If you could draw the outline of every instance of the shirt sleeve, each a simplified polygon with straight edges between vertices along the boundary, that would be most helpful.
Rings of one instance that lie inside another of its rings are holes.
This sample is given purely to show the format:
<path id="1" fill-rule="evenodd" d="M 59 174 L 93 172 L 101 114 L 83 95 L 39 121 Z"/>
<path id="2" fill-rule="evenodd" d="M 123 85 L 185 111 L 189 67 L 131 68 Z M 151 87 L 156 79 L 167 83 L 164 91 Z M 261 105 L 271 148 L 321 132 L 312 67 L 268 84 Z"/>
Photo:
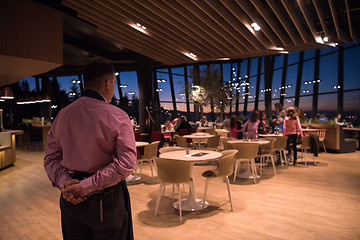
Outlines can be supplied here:
<path id="1" fill-rule="evenodd" d="M 243 126 L 242 130 L 244 137 L 245 135 L 245 131 L 248 125 L 249 120 L 247 120 L 245 124 Z"/>
<path id="2" fill-rule="evenodd" d="M 132 126 L 130 121 L 128 117 L 123 116 L 119 121 L 118 128 L 118 133 L 116 139 L 116 152 L 113 157 L 113 161 L 104 167 L 98 170 L 95 174 L 90 177 L 80 181 L 80 185 L 84 196 L 88 195 L 94 192 L 101 191 L 103 188 L 114 185 L 121 181 L 125 180 L 135 168 L 137 155 L 136 152 L 136 146 L 135 139 Z"/>
<path id="3" fill-rule="evenodd" d="M 61 162 L 63 158 L 62 151 L 62 149 L 56 141 L 54 131 L 56 124 L 54 123 L 50 130 L 49 130 L 47 138 L 47 144 L 45 156 L 44 161 L 44 167 L 47 174 L 53 185 L 54 186 L 58 187 L 59 189 L 63 189 L 66 181 L 71 178 L 69 174 L 67 169 L 62 166 Z"/>

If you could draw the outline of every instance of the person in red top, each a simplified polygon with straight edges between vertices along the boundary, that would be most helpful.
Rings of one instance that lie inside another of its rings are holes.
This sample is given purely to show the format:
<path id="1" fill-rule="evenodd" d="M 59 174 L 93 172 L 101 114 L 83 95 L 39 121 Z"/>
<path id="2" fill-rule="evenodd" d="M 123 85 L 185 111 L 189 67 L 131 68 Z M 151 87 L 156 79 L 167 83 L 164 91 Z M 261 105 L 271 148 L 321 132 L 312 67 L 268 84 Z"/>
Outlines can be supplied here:
<path id="1" fill-rule="evenodd" d="M 293 150 L 294 158 L 293 165 L 296 166 L 297 164 L 297 151 L 296 144 L 298 136 L 298 132 L 300 132 L 300 136 L 303 137 L 302 127 L 301 126 L 299 118 L 296 114 L 296 110 L 292 107 L 288 107 L 286 115 L 284 120 L 283 129 L 283 134 L 284 136 L 288 136 L 287 144 L 287 148 L 290 154 L 292 149 Z M 292 148 L 291 150 L 290 144 L 292 144 Z"/>

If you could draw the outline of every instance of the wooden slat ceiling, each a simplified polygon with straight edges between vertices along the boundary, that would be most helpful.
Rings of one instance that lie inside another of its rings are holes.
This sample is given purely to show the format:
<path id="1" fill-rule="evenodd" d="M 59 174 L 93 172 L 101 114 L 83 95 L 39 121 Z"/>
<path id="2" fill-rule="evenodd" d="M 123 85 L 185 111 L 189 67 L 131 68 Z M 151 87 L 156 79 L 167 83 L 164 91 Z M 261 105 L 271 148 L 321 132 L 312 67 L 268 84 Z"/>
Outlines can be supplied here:
<path id="1" fill-rule="evenodd" d="M 166 65 L 175 65 L 189 63 L 245 58 L 312 49 L 317 48 L 322 48 L 326 45 L 330 46 L 348 44 L 352 41 L 358 42 L 358 37 L 360 33 L 360 1 L 356 0 L 120 0 L 64 0 L 62 4 L 76 11 L 79 17 L 97 26 L 97 31 L 107 37 L 113 39 L 115 44 L 153 59 Z M 250 24 L 257 23 L 260 29 L 256 32 Z M 147 29 L 136 26 L 137 22 Z M 328 37 L 328 42 L 324 42 L 324 37 Z M 196 57 L 189 55 L 194 53 Z"/>

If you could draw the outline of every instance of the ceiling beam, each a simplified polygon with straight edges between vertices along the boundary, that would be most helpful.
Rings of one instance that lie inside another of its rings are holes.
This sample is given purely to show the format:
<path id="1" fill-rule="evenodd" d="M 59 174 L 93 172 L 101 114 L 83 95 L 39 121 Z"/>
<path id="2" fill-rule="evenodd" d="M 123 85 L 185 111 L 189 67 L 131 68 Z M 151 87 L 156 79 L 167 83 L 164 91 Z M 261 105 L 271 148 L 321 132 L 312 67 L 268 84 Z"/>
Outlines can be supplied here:
<path id="1" fill-rule="evenodd" d="M 340 40 L 335 36 L 334 32 L 330 31 L 329 27 L 327 25 L 325 18 L 323 9 L 318 1 L 319 0 L 312 0 L 312 1 L 314 5 L 320 21 L 322 27 L 324 31 L 326 36 L 328 37 L 331 42 L 337 42 Z"/>
<path id="2" fill-rule="evenodd" d="M 304 2 L 301 0 L 296 0 L 298 5 L 299 6 L 302 13 L 304 17 L 308 27 L 310 30 L 316 42 L 320 43 L 324 43 L 320 35 L 317 31 L 313 23 L 315 22 L 313 20 L 310 13 L 306 7 Z"/>
<path id="3" fill-rule="evenodd" d="M 353 40 L 357 43 L 358 43 L 358 38 L 353 28 L 350 14 L 350 8 L 348 0 L 345 0 L 346 9 L 348 22 L 350 31 L 350 35 Z"/>
<path id="4" fill-rule="evenodd" d="M 340 27 L 338 17 L 336 14 L 336 10 L 335 8 L 334 1 L 332 0 L 328 0 L 332 16 L 334 24 L 337 34 L 338 39 L 339 39 L 343 42 L 350 44 L 351 40 L 349 35 L 343 32 L 341 28 Z"/>
<path id="5" fill-rule="evenodd" d="M 277 3 L 280 1 L 276 0 L 267 0 L 268 5 L 270 6 L 277 17 L 281 23 L 293 42 L 296 44 L 294 45 L 304 45 L 304 42 L 298 33 L 294 30 L 292 26 L 288 20 L 286 16 L 286 12 L 280 7 L 282 6 Z"/>

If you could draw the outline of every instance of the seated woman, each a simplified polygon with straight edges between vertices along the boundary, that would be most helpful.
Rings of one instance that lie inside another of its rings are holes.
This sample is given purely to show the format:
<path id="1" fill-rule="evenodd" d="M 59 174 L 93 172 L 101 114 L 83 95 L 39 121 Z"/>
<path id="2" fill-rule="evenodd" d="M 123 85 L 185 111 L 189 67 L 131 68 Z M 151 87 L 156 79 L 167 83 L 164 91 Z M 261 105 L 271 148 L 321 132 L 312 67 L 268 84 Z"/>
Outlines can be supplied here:
<path id="1" fill-rule="evenodd" d="M 180 119 L 180 123 L 176 129 L 176 132 L 179 132 L 180 129 L 190 129 L 191 127 L 191 126 L 187 121 L 186 117 L 184 116 L 183 115 Z"/>
<path id="2" fill-rule="evenodd" d="M 243 130 L 243 134 L 245 137 L 245 132 L 247 132 L 247 138 L 253 139 L 257 139 L 258 137 L 258 126 L 260 122 L 259 119 L 259 112 L 257 111 L 253 111 L 250 119 L 246 121 L 246 122 L 243 126 L 242 132 Z"/>

